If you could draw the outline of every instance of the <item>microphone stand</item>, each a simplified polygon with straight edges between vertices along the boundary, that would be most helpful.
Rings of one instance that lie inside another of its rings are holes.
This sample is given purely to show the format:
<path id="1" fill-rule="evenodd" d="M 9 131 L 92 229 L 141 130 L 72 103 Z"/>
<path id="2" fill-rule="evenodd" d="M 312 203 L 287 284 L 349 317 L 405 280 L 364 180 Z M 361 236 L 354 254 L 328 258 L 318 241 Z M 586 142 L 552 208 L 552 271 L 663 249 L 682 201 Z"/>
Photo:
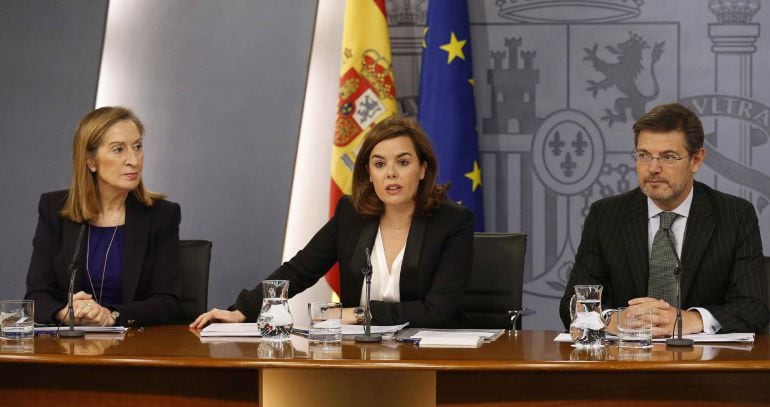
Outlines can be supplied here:
<path id="1" fill-rule="evenodd" d="M 372 273 L 371 257 L 369 248 L 365 248 L 366 264 L 362 269 L 362 273 L 365 277 L 366 289 L 366 306 L 364 312 L 364 335 L 355 335 L 355 342 L 366 343 L 376 343 L 381 342 L 382 336 L 378 334 L 371 334 L 371 324 L 370 301 L 370 297 Z"/>
<path id="2" fill-rule="evenodd" d="M 57 336 L 67 338 L 82 338 L 86 335 L 84 331 L 76 331 L 74 328 L 74 309 L 73 302 L 75 277 L 76 277 L 79 266 L 80 254 L 82 242 L 86 231 L 87 226 L 84 222 L 81 227 L 74 251 L 73 256 L 68 268 L 70 276 L 68 295 L 68 310 L 67 315 L 69 318 L 69 329 L 65 331 L 59 331 Z"/>
<path id="3" fill-rule="evenodd" d="M 681 307 L 682 309 L 681 286 L 681 275 L 683 271 L 683 266 L 668 232 L 670 231 L 664 231 L 668 242 L 674 255 L 677 266 L 675 268 L 674 273 L 676 278 L 677 300 L 677 310 L 675 322 L 675 328 L 677 333 L 675 337 L 668 338 L 665 342 L 667 346 L 686 347 L 693 346 L 694 341 L 691 339 L 686 339 L 682 337 L 682 324 L 683 326 Z"/>

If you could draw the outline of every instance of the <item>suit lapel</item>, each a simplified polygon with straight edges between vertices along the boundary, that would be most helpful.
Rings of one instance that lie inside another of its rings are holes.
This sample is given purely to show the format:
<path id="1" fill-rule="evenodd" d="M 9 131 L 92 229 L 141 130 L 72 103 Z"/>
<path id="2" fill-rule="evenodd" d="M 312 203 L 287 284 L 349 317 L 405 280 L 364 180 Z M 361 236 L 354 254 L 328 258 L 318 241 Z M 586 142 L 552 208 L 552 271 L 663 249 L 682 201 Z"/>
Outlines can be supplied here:
<path id="1" fill-rule="evenodd" d="M 681 259 L 683 264 L 682 285 L 682 300 L 684 304 L 688 291 L 692 284 L 704 253 L 710 240 L 716 225 L 713 216 L 713 208 L 706 192 L 696 183 L 694 189 L 692 202 L 689 215 L 687 221 Z"/>
<path id="2" fill-rule="evenodd" d="M 364 279 L 361 271 L 366 263 L 365 249 L 368 248 L 371 252 L 377 233 L 379 222 L 379 218 L 367 218 L 360 233 L 349 265 L 352 276 L 349 283 L 345 284 L 344 276 L 341 280 L 341 285 L 348 288 L 341 298 L 348 298 L 355 299 L 353 303 L 356 307 L 361 303 L 361 295 Z"/>
<path id="3" fill-rule="evenodd" d="M 634 296 L 638 297 L 647 295 L 649 268 L 648 237 L 648 217 L 646 197 L 638 188 L 628 202 L 626 223 L 622 226 L 623 239 L 632 279 L 636 288 L 636 292 Z"/>
<path id="4" fill-rule="evenodd" d="M 126 203 L 125 230 L 124 232 L 122 293 L 124 302 L 128 302 L 134 299 L 137 288 L 148 240 L 150 232 L 150 218 L 149 213 L 144 206 L 135 199 L 132 193 L 129 193 Z"/>
<path id="5" fill-rule="evenodd" d="M 418 288 L 419 290 L 418 271 L 419 263 L 423 245 L 427 222 L 426 216 L 421 214 L 416 214 L 413 218 L 407 240 L 403 259 L 399 285 L 401 300 L 408 299 L 417 298 Z"/>

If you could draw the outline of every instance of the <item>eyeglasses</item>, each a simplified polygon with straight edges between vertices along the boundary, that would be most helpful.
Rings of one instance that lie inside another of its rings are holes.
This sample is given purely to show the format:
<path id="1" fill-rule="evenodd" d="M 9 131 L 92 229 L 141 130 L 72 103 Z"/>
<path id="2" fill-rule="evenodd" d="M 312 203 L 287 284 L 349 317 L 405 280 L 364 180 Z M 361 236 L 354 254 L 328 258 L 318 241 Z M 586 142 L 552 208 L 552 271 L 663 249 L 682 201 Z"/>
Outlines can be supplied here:
<path id="1" fill-rule="evenodd" d="M 658 160 L 660 164 L 670 166 L 674 165 L 679 161 L 689 156 L 681 156 L 676 153 L 667 153 L 662 155 L 658 157 L 646 152 L 636 152 L 630 156 L 638 163 L 650 165 L 654 159 Z"/>

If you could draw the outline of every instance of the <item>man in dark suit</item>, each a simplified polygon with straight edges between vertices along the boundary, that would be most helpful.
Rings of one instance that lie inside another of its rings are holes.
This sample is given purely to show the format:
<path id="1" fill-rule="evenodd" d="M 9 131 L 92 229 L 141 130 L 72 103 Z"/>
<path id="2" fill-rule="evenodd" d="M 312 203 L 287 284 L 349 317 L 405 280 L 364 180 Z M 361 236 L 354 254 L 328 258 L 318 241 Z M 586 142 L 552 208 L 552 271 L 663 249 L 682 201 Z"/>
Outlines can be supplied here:
<path id="1" fill-rule="evenodd" d="M 653 336 L 667 336 L 673 332 L 676 310 L 674 247 L 682 262 L 681 289 L 683 316 L 683 333 L 751 332 L 761 330 L 768 322 L 767 288 L 759 226 L 753 206 L 746 200 L 717 191 L 693 180 L 706 155 L 702 124 L 693 112 L 678 103 L 656 106 L 634 124 L 636 170 L 639 187 L 631 191 L 594 202 L 587 217 L 574 265 L 560 305 L 560 316 L 566 327 L 570 322 L 569 304 L 576 284 L 601 284 L 604 288 L 602 301 L 605 312 L 620 307 L 627 307 L 637 313 L 652 309 Z M 615 333 L 617 325 L 616 314 L 610 312 L 608 331 Z"/>

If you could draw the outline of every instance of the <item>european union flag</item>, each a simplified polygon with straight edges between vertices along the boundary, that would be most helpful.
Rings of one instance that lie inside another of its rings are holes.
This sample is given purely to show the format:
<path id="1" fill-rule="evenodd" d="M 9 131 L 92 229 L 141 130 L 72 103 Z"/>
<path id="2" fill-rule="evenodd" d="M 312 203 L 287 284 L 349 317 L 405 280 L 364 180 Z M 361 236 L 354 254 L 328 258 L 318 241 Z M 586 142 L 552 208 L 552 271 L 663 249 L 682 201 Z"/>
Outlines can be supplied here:
<path id="1" fill-rule="evenodd" d="M 442 183 L 451 181 L 450 198 L 473 211 L 476 218 L 476 231 L 483 231 L 482 180 L 479 165 L 478 142 L 473 88 L 474 84 L 472 64 L 468 8 L 465 0 L 430 0 L 423 47 L 419 101 L 419 122 L 431 139 L 437 154 L 440 167 L 438 181 Z"/>

